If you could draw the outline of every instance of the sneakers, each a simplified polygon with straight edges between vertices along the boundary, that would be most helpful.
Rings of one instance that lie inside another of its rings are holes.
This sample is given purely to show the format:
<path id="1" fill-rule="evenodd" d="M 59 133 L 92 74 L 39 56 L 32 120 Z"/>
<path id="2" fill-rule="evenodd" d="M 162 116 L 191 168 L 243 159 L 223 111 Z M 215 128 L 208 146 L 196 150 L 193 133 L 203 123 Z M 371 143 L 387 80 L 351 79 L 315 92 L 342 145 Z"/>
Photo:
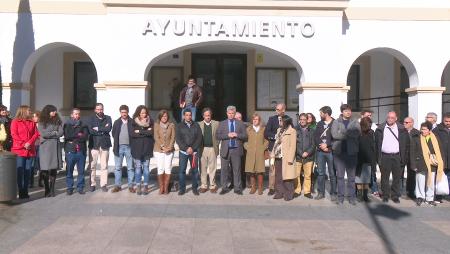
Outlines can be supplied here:
<path id="1" fill-rule="evenodd" d="M 128 187 L 129 192 L 132 193 L 136 193 L 136 189 L 133 187 Z"/>

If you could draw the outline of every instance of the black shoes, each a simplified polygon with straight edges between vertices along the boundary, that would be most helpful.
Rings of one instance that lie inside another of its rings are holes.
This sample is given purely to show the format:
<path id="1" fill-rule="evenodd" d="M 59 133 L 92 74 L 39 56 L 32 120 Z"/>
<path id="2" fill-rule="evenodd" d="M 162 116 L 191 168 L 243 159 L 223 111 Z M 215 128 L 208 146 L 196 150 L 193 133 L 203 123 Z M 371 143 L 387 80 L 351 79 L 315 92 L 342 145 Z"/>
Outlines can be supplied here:
<path id="1" fill-rule="evenodd" d="M 73 194 L 73 189 L 67 189 L 66 193 L 69 197 L 70 196 Z"/>
<path id="2" fill-rule="evenodd" d="M 223 195 L 229 192 L 231 190 L 227 189 L 222 188 L 222 189 L 219 194 L 222 195 Z"/>
<path id="3" fill-rule="evenodd" d="M 309 194 L 306 194 L 303 196 L 309 199 L 313 199 L 313 197 L 311 193 L 307 193 Z"/>
<path id="4" fill-rule="evenodd" d="M 421 206 L 421 204 L 422 204 L 424 200 L 421 198 L 417 198 L 416 200 L 416 204 L 417 206 Z"/>
<path id="5" fill-rule="evenodd" d="M 84 195 L 85 193 L 84 189 L 80 189 L 79 191 L 78 189 L 78 193 L 81 195 Z"/>
<path id="6" fill-rule="evenodd" d="M 325 198 L 324 194 L 320 193 L 318 193 L 318 195 L 313 199 L 318 200 L 320 200 Z"/>
<path id="7" fill-rule="evenodd" d="M 383 197 L 382 200 L 382 202 L 387 203 L 389 202 L 389 199 L 387 197 Z"/>
<path id="8" fill-rule="evenodd" d="M 178 195 L 181 196 L 185 194 L 185 190 L 179 190 Z"/>
<path id="9" fill-rule="evenodd" d="M 268 193 L 268 196 L 271 196 L 275 194 L 275 190 L 274 189 L 270 189 Z"/>
<path id="10" fill-rule="evenodd" d="M 242 190 L 238 190 L 233 192 L 238 195 L 243 195 L 243 194 Z"/>
<path id="11" fill-rule="evenodd" d="M 106 186 L 102 186 L 101 189 L 103 192 L 108 192 L 108 188 Z"/>
<path id="12" fill-rule="evenodd" d="M 89 188 L 90 192 L 95 192 L 96 188 L 96 186 L 90 186 L 90 190 Z"/>
<path id="13" fill-rule="evenodd" d="M 192 191 L 195 196 L 199 196 L 199 191 L 197 189 L 193 189 Z"/>
<path id="14" fill-rule="evenodd" d="M 397 204 L 401 203 L 400 202 L 399 198 L 392 198 L 392 201 Z"/>

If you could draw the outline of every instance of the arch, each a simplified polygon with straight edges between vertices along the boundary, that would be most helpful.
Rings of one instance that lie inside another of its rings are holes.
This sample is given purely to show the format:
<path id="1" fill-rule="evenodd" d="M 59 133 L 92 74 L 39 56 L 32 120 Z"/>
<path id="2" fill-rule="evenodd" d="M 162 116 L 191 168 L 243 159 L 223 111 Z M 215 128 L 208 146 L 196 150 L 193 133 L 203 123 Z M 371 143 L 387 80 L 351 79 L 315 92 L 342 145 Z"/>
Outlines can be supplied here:
<path id="1" fill-rule="evenodd" d="M 243 47 L 259 49 L 268 51 L 276 54 L 291 63 L 297 70 L 300 75 L 299 79 L 301 84 L 304 81 L 305 77 L 303 70 L 300 64 L 295 60 L 291 57 L 284 53 L 266 46 L 258 44 L 241 41 L 221 40 L 211 41 L 201 42 L 189 44 L 176 48 L 175 48 L 157 56 L 149 61 L 144 72 L 144 80 L 146 80 L 149 76 L 152 66 L 156 64 L 160 60 L 172 54 L 188 49 L 199 48 L 197 47 L 216 45 L 224 45 L 243 46 Z"/>
<path id="2" fill-rule="evenodd" d="M 71 47 L 76 49 L 85 53 L 94 64 L 94 66 L 96 66 L 95 62 L 92 59 L 92 58 L 86 51 L 79 47 L 73 44 L 65 42 L 53 42 L 44 45 L 35 50 L 26 60 L 23 67 L 21 77 L 21 82 L 24 83 L 30 83 L 31 75 L 34 68 L 36 64 L 42 56 L 43 56 L 49 52 L 53 51 L 52 50 L 64 47 Z M 98 74 L 98 69 L 96 68 L 97 76 Z"/>
<path id="3" fill-rule="evenodd" d="M 409 77 L 409 81 L 410 87 L 415 87 L 419 86 L 419 80 L 416 68 L 410 59 L 410 58 L 400 51 L 393 48 L 387 47 L 377 47 L 369 49 L 368 49 L 359 54 L 356 58 L 349 58 L 351 62 L 345 64 L 346 67 L 345 70 L 350 70 L 351 67 L 356 60 L 362 56 L 368 54 L 375 52 L 379 52 L 386 53 L 396 58 L 404 67 Z M 347 77 L 348 76 L 348 72 L 347 71 L 346 76 Z"/>

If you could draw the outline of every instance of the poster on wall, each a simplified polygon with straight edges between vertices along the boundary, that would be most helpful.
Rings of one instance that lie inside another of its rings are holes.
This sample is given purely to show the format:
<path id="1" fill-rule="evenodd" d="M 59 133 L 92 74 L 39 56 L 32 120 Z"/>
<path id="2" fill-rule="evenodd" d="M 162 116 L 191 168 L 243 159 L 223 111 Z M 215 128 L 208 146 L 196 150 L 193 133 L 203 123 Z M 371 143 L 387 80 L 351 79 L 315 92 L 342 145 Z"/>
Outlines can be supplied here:
<path id="1" fill-rule="evenodd" d="M 285 73 L 283 69 L 258 69 L 257 72 L 257 109 L 273 109 L 277 103 L 285 103 Z"/>
<path id="2" fill-rule="evenodd" d="M 179 94 L 181 91 L 183 86 L 182 79 L 182 75 L 183 75 L 181 67 L 153 67 L 151 71 L 151 107 L 153 110 L 166 109 L 171 109 L 173 105 L 177 105 L 178 103 Z"/>
<path id="3" fill-rule="evenodd" d="M 300 82 L 299 75 L 296 69 L 290 69 L 288 70 L 287 71 L 287 109 L 292 110 L 296 110 L 298 109 L 299 101 L 299 97 L 297 89 L 297 86 Z"/>

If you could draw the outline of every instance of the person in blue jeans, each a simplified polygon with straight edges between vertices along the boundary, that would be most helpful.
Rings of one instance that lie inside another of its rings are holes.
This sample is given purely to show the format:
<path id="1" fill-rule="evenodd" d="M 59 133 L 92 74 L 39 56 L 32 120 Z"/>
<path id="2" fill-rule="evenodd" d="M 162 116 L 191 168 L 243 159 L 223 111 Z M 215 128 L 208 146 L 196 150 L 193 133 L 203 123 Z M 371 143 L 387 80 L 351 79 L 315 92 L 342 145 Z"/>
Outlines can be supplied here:
<path id="1" fill-rule="evenodd" d="M 150 190 L 149 186 L 149 170 L 150 158 L 153 157 L 154 140 L 153 133 L 154 121 L 150 118 L 148 109 L 145 105 L 141 105 L 137 107 L 137 108 L 133 116 L 132 126 L 133 130 L 131 138 L 131 153 L 134 160 L 135 166 L 136 195 L 145 195 L 149 194 Z M 141 186 L 142 174 L 144 176 L 143 189 Z"/>
<path id="2" fill-rule="evenodd" d="M 333 156 L 331 146 L 332 146 L 331 127 L 334 120 L 331 116 L 332 110 L 329 106 L 325 106 L 320 109 L 320 113 L 321 121 L 317 125 L 315 135 L 315 142 L 317 146 L 316 160 L 318 172 L 318 195 L 314 198 L 317 200 L 323 199 L 325 195 L 326 170 L 328 169 L 328 173 L 330 182 L 330 194 L 332 202 L 336 202 L 337 198 L 336 185 L 336 175 L 333 163 Z"/>
<path id="3" fill-rule="evenodd" d="M 84 173 L 85 169 L 86 155 L 87 148 L 86 143 L 89 137 L 89 133 L 88 128 L 80 119 L 80 109 L 74 108 L 71 113 L 71 117 L 64 125 L 64 132 L 65 142 L 64 147 L 66 155 L 66 159 L 67 167 L 66 173 L 67 195 L 73 195 L 73 189 L 74 182 L 73 173 L 76 164 L 77 167 L 78 174 L 77 181 L 77 190 L 79 194 L 85 194 L 84 188 L 85 184 Z"/>
<path id="4" fill-rule="evenodd" d="M 199 159 L 198 152 L 201 147 L 203 137 L 201 129 L 198 123 L 194 122 L 192 119 L 192 112 L 188 109 L 184 111 L 183 119 L 176 127 L 176 142 L 179 146 L 179 190 L 178 195 L 184 195 L 186 191 L 185 174 L 186 176 L 187 163 L 190 162 L 192 177 L 192 190 L 193 194 L 197 196 L 199 195 L 198 186 L 199 178 L 198 165 Z"/>
<path id="5" fill-rule="evenodd" d="M 202 101 L 203 97 L 202 93 L 202 89 L 196 84 L 195 79 L 191 74 L 188 79 L 188 83 L 186 85 L 182 90 L 180 93 L 179 100 L 179 104 L 181 109 L 181 119 L 184 119 L 184 113 L 187 109 L 191 112 L 192 116 L 192 121 L 196 122 L 195 121 L 196 117 L 197 109 L 200 105 Z"/>
<path id="6" fill-rule="evenodd" d="M 129 115 L 129 107 L 126 105 L 121 105 L 119 108 L 120 113 L 120 117 L 113 123 L 112 134 L 114 141 L 113 151 L 114 155 L 115 165 L 115 185 L 111 192 L 114 193 L 121 191 L 122 179 L 122 171 L 123 159 L 125 158 L 127 166 L 128 186 L 129 192 L 135 193 L 134 184 L 134 176 L 133 159 L 131 153 L 131 147 L 130 143 L 133 130 L 133 125 L 132 127 L 133 119 Z"/>

